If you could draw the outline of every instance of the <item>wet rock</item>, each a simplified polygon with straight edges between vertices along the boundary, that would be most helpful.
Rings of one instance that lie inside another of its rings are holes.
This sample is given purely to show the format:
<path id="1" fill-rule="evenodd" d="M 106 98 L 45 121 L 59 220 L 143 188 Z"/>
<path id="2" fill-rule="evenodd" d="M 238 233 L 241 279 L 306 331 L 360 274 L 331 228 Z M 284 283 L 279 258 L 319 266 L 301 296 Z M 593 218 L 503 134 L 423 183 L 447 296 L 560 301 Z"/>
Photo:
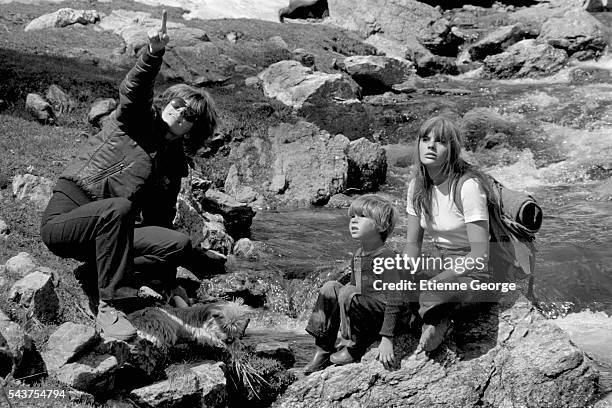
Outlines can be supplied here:
<path id="1" fill-rule="evenodd" d="M 208 280 L 202 282 L 201 291 L 210 297 L 230 300 L 238 298 L 243 299 L 245 304 L 254 307 L 263 307 L 266 302 L 266 295 L 269 288 L 263 277 L 252 271 L 239 271 L 224 275 L 216 276 Z"/>
<path id="2" fill-rule="evenodd" d="M 484 61 L 484 72 L 486 76 L 497 78 L 513 78 L 547 76 L 550 75 L 561 69 L 567 60 L 567 54 L 564 50 L 558 49 L 546 43 L 539 43 L 535 40 L 534 39 L 523 40 L 509 47 L 505 52 L 487 57 Z"/>
<path id="3" fill-rule="evenodd" d="M 72 362 L 88 349 L 98 342 L 100 338 L 94 327 L 70 322 L 66 322 L 59 327 L 49 338 L 46 345 L 47 351 L 43 353 L 43 358 L 48 370 L 54 371 L 64 364 Z"/>
<path id="4" fill-rule="evenodd" d="M 523 23 L 517 23 L 512 25 L 504 26 L 498 28 L 494 31 L 488 34 L 482 39 L 467 49 L 467 51 L 472 61 L 480 61 L 488 56 L 500 53 L 511 45 L 526 38 L 535 37 L 529 29 Z"/>
<path id="5" fill-rule="evenodd" d="M 281 61 L 272 65 L 258 75 L 262 82 L 262 86 L 266 96 L 277 99 L 286 105 L 294 108 L 297 114 L 304 117 L 332 133 L 341 133 L 352 139 L 369 135 L 369 122 L 367 118 L 367 114 L 358 99 L 360 88 L 353 80 L 341 74 L 329 74 L 313 70 L 300 64 L 296 61 Z"/>
<path id="6" fill-rule="evenodd" d="M 112 98 L 99 98 L 94 101 L 92 105 L 88 114 L 88 122 L 95 126 L 99 126 L 102 118 L 110 114 L 115 110 L 117 106 L 117 102 Z"/>
<path id="7" fill-rule="evenodd" d="M 394 85 L 406 81 L 414 75 L 415 71 L 412 63 L 408 60 L 397 58 L 381 56 L 352 56 L 344 59 L 340 66 L 344 70 L 360 85 L 366 94 L 381 93 L 389 89 Z"/>
<path id="8" fill-rule="evenodd" d="M 226 232 L 226 227 L 222 220 L 219 220 L 219 216 L 215 214 L 205 213 L 204 212 L 203 217 L 205 221 L 205 227 L 201 244 L 201 248 L 212 249 L 226 255 L 230 253 L 234 244 L 234 240 L 232 236 Z"/>
<path id="9" fill-rule="evenodd" d="M 234 247 L 233 252 L 237 257 L 248 260 L 257 259 L 258 256 L 256 247 L 253 241 L 247 238 L 241 238 L 235 243 Z"/>
<path id="10" fill-rule="evenodd" d="M 506 301 L 483 310 L 474 310 L 455 320 L 455 328 L 438 351 L 427 356 L 414 356 L 417 339 L 408 335 L 396 338 L 395 352 L 401 363 L 395 371 L 387 371 L 374 357 L 374 349 L 367 353 L 360 363 L 330 368 L 313 374 L 292 384 L 276 403 L 276 407 L 335 407 L 340 405 L 421 407 L 536 406 L 576 407 L 582 406 L 596 395 L 599 375 L 588 358 L 572 343 L 564 332 L 549 322 L 523 297 L 508 296 Z M 323 399 L 321 389 L 325 390 Z"/>
<path id="11" fill-rule="evenodd" d="M 198 201 L 202 210 L 216 214 L 220 214 L 225 221 L 225 225 L 229 234 L 233 237 L 238 238 L 248 235 L 249 233 L 252 220 L 256 213 L 246 203 L 238 201 L 233 197 L 218 190 L 209 189 L 205 193 L 203 197 L 199 197 Z"/>
<path id="12" fill-rule="evenodd" d="M 529 139 L 531 134 L 536 135 L 539 131 L 528 122 L 521 116 L 503 115 L 490 108 L 474 108 L 464 114 L 461 123 L 461 131 L 464 139 L 465 147 L 469 150 L 474 150 L 488 139 L 490 140 L 495 135 L 508 135 L 502 139 L 505 141 L 510 138 L 521 139 Z"/>
<path id="13" fill-rule="evenodd" d="M 385 183 L 387 170 L 386 153 L 380 144 L 371 142 L 364 138 L 350 142 L 348 153 L 348 165 L 347 188 L 357 188 L 363 192 L 374 191 L 378 190 L 379 186 Z"/>
<path id="14" fill-rule="evenodd" d="M 59 299 L 54 289 L 53 278 L 45 273 L 36 271 L 29 274 L 15 283 L 11 288 L 8 295 L 8 299 L 19 304 L 24 307 L 29 309 L 32 314 L 37 317 L 44 320 L 52 320 L 59 314 Z"/>
<path id="15" fill-rule="evenodd" d="M 227 394 L 223 363 L 205 363 L 194 367 L 181 369 L 169 374 L 169 379 L 154 384 L 133 390 L 129 395 L 139 404 L 144 404 L 150 407 L 180 407 L 187 406 L 220 407 L 226 406 Z"/>
<path id="16" fill-rule="evenodd" d="M 32 114 L 40 123 L 47 124 L 51 124 L 55 123 L 56 116 L 50 104 L 41 96 L 37 94 L 33 93 L 29 93 L 26 97 L 26 110 Z"/>
<path id="17" fill-rule="evenodd" d="M 315 65 L 315 56 L 311 53 L 302 48 L 298 48 L 292 51 L 292 59 L 299 62 L 303 65 L 307 67 L 314 67 Z"/>
<path id="18" fill-rule="evenodd" d="M 0 310 L 0 375 L 5 378 L 10 372 L 13 378 L 27 378 L 26 382 L 33 381 L 41 377 L 36 375 L 44 373 L 44 363 L 39 353 L 33 340 L 17 323 L 13 322 Z"/>
<path id="19" fill-rule="evenodd" d="M 549 18 L 542 26 L 539 39 L 547 42 L 554 47 L 564 49 L 569 56 L 579 53 L 577 57 L 579 60 L 597 58 L 607 46 L 605 30 L 604 26 L 595 18 L 587 12 L 579 9 L 567 11 L 562 17 Z"/>
<path id="20" fill-rule="evenodd" d="M 28 199 L 38 211 L 43 211 L 46 207 L 52 195 L 52 190 L 55 184 L 53 181 L 41 176 L 35 176 L 31 174 L 26 174 L 24 175 L 15 175 L 12 183 L 13 195 L 18 200 L 23 200 Z"/>
<path id="21" fill-rule="evenodd" d="M 10 233 L 10 229 L 7 223 L 2 219 L 0 219 L 0 238 L 7 238 Z"/>
<path id="22" fill-rule="evenodd" d="M 77 107 L 78 103 L 72 96 L 67 93 L 60 87 L 54 84 L 52 84 L 48 89 L 45 95 L 46 98 L 50 103 L 54 112 L 58 113 L 58 115 L 69 112 L 73 111 Z"/>
<path id="23" fill-rule="evenodd" d="M 347 156 L 350 141 L 342 135 L 331 136 L 328 132 L 318 130 L 316 126 L 306 122 L 299 122 L 295 125 L 283 124 L 269 130 L 269 134 L 272 144 L 272 155 L 275 159 L 272 165 L 273 174 L 272 178 L 278 180 L 283 176 L 288 187 L 284 191 L 281 200 L 285 202 L 320 205 L 326 203 L 332 195 L 343 191 L 346 187 L 348 164 Z"/>
<path id="24" fill-rule="evenodd" d="M 457 75 L 458 70 L 455 58 L 440 56 L 432 54 L 425 54 L 417 56 L 415 63 L 417 70 L 417 74 L 420 76 L 429 76 L 439 74 Z"/>
<path id="25" fill-rule="evenodd" d="M 586 174 L 588 179 L 593 180 L 604 180 L 612 176 L 612 163 L 606 164 L 597 164 L 592 166 L 587 170 Z"/>
<path id="26" fill-rule="evenodd" d="M 7 260 L 5 264 L 6 271 L 9 273 L 18 275 L 20 277 L 24 277 L 31 272 L 36 268 L 36 264 L 34 259 L 29 253 L 25 252 L 21 252 Z"/>
<path id="27" fill-rule="evenodd" d="M 353 200 L 352 198 L 344 194 L 336 194 L 331 197 L 329 201 L 326 205 L 326 207 L 331 208 L 349 208 Z"/>
<path id="28" fill-rule="evenodd" d="M 94 24 L 100 20 L 100 14 L 95 10 L 77 10 L 69 8 L 63 8 L 51 13 L 43 15 L 33 20 L 25 27 L 24 31 L 31 31 L 52 28 L 60 28 L 75 24 Z"/>
<path id="29" fill-rule="evenodd" d="M 255 347 L 255 354 L 260 357 L 268 358 L 276 360 L 280 362 L 287 369 L 292 367 L 295 363 L 295 357 L 293 352 L 290 347 L 288 342 L 266 342 L 264 343 L 258 343 Z"/>

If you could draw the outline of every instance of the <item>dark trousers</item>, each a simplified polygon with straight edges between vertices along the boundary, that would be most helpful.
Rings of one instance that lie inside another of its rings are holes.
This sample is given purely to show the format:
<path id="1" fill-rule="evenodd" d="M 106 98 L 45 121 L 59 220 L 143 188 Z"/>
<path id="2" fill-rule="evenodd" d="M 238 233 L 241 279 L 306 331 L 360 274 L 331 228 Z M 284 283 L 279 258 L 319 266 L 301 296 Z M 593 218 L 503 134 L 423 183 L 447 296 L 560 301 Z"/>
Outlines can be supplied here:
<path id="1" fill-rule="evenodd" d="M 341 324 L 341 308 L 345 308 L 350 326 L 350 340 L 355 344 L 348 348 L 354 356 L 360 357 L 371 344 L 379 338 L 379 333 L 384 319 L 385 303 L 371 296 L 356 294 L 352 296 L 344 296 L 343 291 L 350 290 L 349 285 L 345 286 L 336 281 L 329 281 L 320 288 L 318 297 L 305 330 L 314 337 L 316 345 L 327 351 L 334 351 L 334 347 Z"/>
<path id="2" fill-rule="evenodd" d="M 135 228 L 131 201 L 124 198 L 113 198 L 94 201 L 80 206 L 61 192 L 55 192 L 52 197 L 43 216 L 41 231 L 43 242 L 55 254 L 61 257 L 71 258 L 95 265 L 97 272 L 97 283 L 100 299 L 111 302 L 137 297 L 137 289 L 130 286 L 130 281 L 134 276 L 134 269 L 145 275 L 150 274 L 151 278 L 162 279 L 169 285 L 174 285 L 177 266 L 192 262 L 192 252 L 191 241 L 187 235 L 170 229 L 153 226 Z"/>

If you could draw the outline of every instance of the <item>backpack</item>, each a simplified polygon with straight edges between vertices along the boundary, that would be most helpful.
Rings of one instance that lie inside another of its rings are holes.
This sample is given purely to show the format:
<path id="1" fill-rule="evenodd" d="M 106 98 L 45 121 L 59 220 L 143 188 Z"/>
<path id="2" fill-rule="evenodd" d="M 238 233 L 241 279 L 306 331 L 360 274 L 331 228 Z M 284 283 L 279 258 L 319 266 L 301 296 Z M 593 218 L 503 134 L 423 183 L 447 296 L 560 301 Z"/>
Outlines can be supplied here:
<path id="1" fill-rule="evenodd" d="M 492 177 L 487 175 L 491 192 L 493 196 L 488 205 L 490 242 L 494 244 L 490 246 L 489 259 L 489 266 L 495 281 L 512 281 L 530 276 L 532 276 L 535 265 L 535 234 L 540 229 L 542 222 L 542 209 L 531 195 L 507 188 L 501 183 Z M 468 177 L 462 177 L 457 184 L 454 194 L 454 200 L 459 210 L 463 212 L 460 194 L 463 184 Z"/>

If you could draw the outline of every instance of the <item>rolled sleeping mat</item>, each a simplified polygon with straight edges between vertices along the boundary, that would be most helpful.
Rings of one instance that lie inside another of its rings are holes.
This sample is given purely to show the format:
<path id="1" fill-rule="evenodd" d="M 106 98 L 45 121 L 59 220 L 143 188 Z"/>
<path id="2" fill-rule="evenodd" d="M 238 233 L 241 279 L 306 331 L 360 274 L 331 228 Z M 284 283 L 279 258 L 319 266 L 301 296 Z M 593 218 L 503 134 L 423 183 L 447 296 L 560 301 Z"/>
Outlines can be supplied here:
<path id="1" fill-rule="evenodd" d="M 541 207 L 537 203 L 531 195 L 501 186 L 500 190 L 502 205 L 502 210 L 508 217 L 517 222 L 533 233 L 537 232 L 541 227 L 543 215 Z"/>

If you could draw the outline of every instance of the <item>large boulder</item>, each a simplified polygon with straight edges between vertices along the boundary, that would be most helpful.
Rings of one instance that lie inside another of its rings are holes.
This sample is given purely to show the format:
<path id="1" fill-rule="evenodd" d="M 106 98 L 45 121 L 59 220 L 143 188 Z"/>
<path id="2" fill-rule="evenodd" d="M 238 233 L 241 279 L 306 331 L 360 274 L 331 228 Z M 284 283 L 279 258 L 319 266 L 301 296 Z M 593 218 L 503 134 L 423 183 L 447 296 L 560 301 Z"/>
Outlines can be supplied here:
<path id="1" fill-rule="evenodd" d="M 73 361 L 93 345 L 99 341 L 99 335 L 93 327 L 71 322 L 66 322 L 59 327 L 49 338 L 46 345 L 47 351 L 43 353 L 43 358 L 48 370 L 55 371 L 65 364 Z"/>
<path id="2" fill-rule="evenodd" d="M 218 190 L 210 189 L 205 192 L 203 196 L 197 198 L 202 210 L 215 214 L 220 214 L 223 218 L 228 232 L 233 238 L 237 239 L 249 235 L 253 217 L 256 215 L 255 211 L 245 203 L 237 200 L 233 197 Z"/>
<path id="3" fill-rule="evenodd" d="M 41 123 L 44 124 L 51 124 L 55 123 L 56 115 L 51 106 L 43 97 L 38 94 L 34 93 L 29 93 L 26 97 L 26 102 L 25 106 L 27 111 Z"/>
<path id="4" fill-rule="evenodd" d="M 528 27 L 521 23 L 514 23 L 516 24 L 500 27 L 488 34 L 469 48 L 468 51 L 470 57 L 472 61 L 480 61 L 484 59 L 488 56 L 500 53 L 511 45 L 516 43 L 521 40 L 532 37 L 534 37 L 533 32 Z"/>
<path id="5" fill-rule="evenodd" d="M 75 24 L 94 24 L 100 20 L 100 14 L 95 10 L 77 10 L 70 8 L 63 8 L 54 12 L 43 15 L 33 20 L 25 27 L 24 31 L 31 31 L 52 28 L 60 28 Z"/>
<path id="6" fill-rule="evenodd" d="M 218 47 L 211 43 L 206 33 L 200 29 L 169 21 L 167 25 L 168 34 L 173 40 L 167 47 L 163 66 L 159 74 L 166 80 L 186 82 L 195 85 L 205 83 L 215 79 L 224 78 L 232 72 L 235 64 L 230 58 L 223 54 Z M 148 32 L 152 29 L 157 30 L 161 24 L 161 20 L 151 17 L 150 13 L 137 11 L 119 10 L 113 10 L 110 14 L 102 19 L 98 25 L 101 29 L 110 31 L 122 37 L 125 43 L 127 53 L 134 56 L 140 49 L 148 43 Z"/>
<path id="7" fill-rule="evenodd" d="M 428 356 L 414 354 L 418 338 L 407 335 L 396 338 L 395 352 L 400 363 L 395 371 L 386 370 L 374 357 L 374 350 L 367 353 L 360 363 L 326 369 L 294 382 L 277 401 L 275 407 L 347 407 L 351 406 L 402 407 L 513 407 L 517 406 L 534 407 L 553 406 L 559 408 L 584 407 L 597 395 L 599 374 L 588 357 L 574 345 L 563 331 L 549 322 L 523 297 L 510 301 L 513 296 L 507 296 L 508 301 L 478 310 L 474 310 L 455 320 L 456 326 L 438 351 Z"/>
<path id="8" fill-rule="evenodd" d="M 387 170 L 386 152 L 380 144 L 371 142 L 364 138 L 350 142 L 348 153 L 348 167 L 347 188 L 357 188 L 363 192 L 376 191 L 381 184 L 385 183 Z"/>
<path id="9" fill-rule="evenodd" d="M 381 56 L 352 56 L 344 59 L 340 66 L 362 87 L 365 94 L 376 93 L 381 93 L 390 89 L 393 85 L 401 83 L 409 79 L 416 73 L 412 63 L 406 59 L 400 58 Z"/>
<path id="10" fill-rule="evenodd" d="M 353 80 L 341 74 L 330 74 L 316 71 L 295 61 L 286 60 L 273 64 L 259 74 L 264 92 L 266 96 L 277 99 L 286 105 L 294 108 L 297 114 L 302 116 L 333 134 L 341 133 L 351 139 L 370 135 L 368 115 L 357 98 L 360 96 L 360 88 Z"/>
<path id="11" fill-rule="evenodd" d="M 589 13 L 581 9 L 568 10 L 562 17 L 549 18 L 542 26 L 540 34 L 538 38 L 555 47 L 563 49 L 571 56 L 581 60 L 595 58 L 599 56 L 607 46 L 605 28 L 598 20 Z"/>
<path id="12" fill-rule="evenodd" d="M 272 181 L 283 179 L 286 187 L 282 192 L 281 201 L 297 203 L 303 205 L 316 205 L 325 204 L 331 196 L 346 189 L 348 166 L 347 155 L 350 141 L 342 135 L 333 136 L 326 132 L 318 129 L 315 125 L 305 122 L 299 122 L 294 125 L 282 124 L 269 130 L 269 136 L 272 143 Z"/>
<path id="13" fill-rule="evenodd" d="M 37 176 L 30 174 L 26 174 L 24 175 L 15 175 L 12 184 L 13 195 L 18 200 L 29 200 L 34 206 L 36 210 L 43 211 L 46 207 L 52 195 L 52 191 L 55 183 L 53 181 L 41 176 Z"/>
<path id="14" fill-rule="evenodd" d="M 36 262 L 30 254 L 26 252 L 21 252 L 16 255 L 8 259 L 5 265 L 6 271 L 9 273 L 14 274 L 20 277 L 24 277 L 34 270 L 36 267 Z"/>
<path id="15" fill-rule="evenodd" d="M 117 102 L 112 98 L 97 98 L 93 103 L 88 114 L 88 122 L 95 126 L 99 125 L 102 119 L 111 113 L 115 110 L 117 106 Z"/>
<path id="16" fill-rule="evenodd" d="M 562 68 L 567 60 L 567 54 L 564 50 L 558 49 L 546 43 L 541 43 L 533 39 L 527 39 L 519 42 L 509 47 L 505 52 L 498 54 L 486 57 L 484 61 L 484 75 L 495 78 L 514 78 L 547 76 L 553 74 Z"/>
<path id="17" fill-rule="evenodd" d="M 73 111 L 77 107 L 78 103 L 73 97 L 60 87 L 52 83 L 49 87 L 45 95 L 46 99 L 49 101 L 54 112 L 58 113 L 58 116 L 64 113 Z"/>

